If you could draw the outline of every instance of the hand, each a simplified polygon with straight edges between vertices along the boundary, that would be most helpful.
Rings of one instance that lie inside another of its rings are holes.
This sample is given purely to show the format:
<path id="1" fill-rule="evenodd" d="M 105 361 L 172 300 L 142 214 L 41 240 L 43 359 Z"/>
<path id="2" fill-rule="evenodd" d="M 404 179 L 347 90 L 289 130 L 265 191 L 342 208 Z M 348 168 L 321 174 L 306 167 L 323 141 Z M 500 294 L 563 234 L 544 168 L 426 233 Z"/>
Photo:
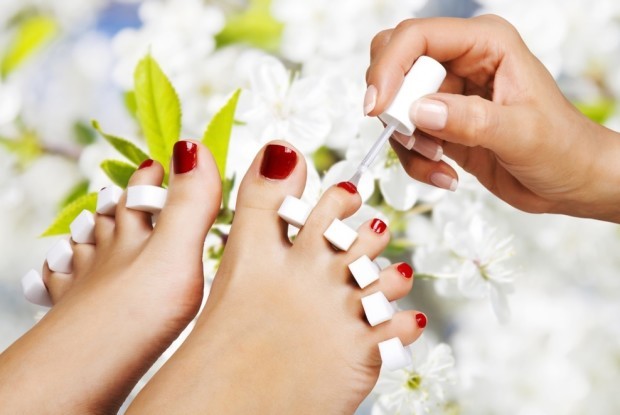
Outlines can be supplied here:
<path id="1" fill-rule="evenodd" d="M 368 91 L 365 110 L 371 115 L 381 114 L 399 88 L 405 74 L 420 55 L 428 55 L 441 62 L 449 72 L 439 92 L 420 99 L 411 106 L 410 117 L 418 129 L 414 136 L 416 141 L 427 143 L 431 139 L 443 146 L 444 153 L 473 175 L 496 196 L 521 210 L 538 213 L 553 212 L 620 222 L 620 169 L 617 162 L 620 158 L 620 135 L 587 119 L 563 96 L 552 77 L 536 57 L 529 51 L 514 27 L 497 16 L 488 15 L 467 19 L 445 18 L 411 19 L 376 35 L 371 46 L 371 63 L 367 73 Z M 456 172 L 444 161 L 434 162 L 391 141 L 408 175 L 423 182 L 454 190 L 457 178 Z M 407 137 L 397 137 L 401 143 Z"/>

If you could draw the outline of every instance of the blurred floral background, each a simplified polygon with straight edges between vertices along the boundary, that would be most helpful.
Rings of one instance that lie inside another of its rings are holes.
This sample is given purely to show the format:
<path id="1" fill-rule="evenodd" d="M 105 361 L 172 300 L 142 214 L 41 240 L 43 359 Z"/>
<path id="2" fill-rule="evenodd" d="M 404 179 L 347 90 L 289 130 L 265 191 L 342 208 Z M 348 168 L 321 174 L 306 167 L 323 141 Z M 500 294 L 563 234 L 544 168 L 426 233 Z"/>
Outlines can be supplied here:
<path id="1" fill-rule="evenodd" d="M 620 7 L 618 0 L 550 0 L 546 1 L 466 0 L 232 0 L 136 1 L 0 0 L 0 351 L 32 326 L 41 308 L 28 304 L 21 294 L 20 277 L 30 268 L 40 269 L 52 239 L 39 237 L 66 204 L 111 182 L 100 166 L 103 160 L 118 157 L 113 147 L 90 126 L 95 118 L 105 130 L 144 147 L 144 138 L 132 111 L 133 72 L 138 61 L 150 51 L 176 89 L 183 109 L 182 137 L 201 137 L 209 121 L 240 87 L 225 176 L 240 178 L 259 148 L 271 138 L 285 138 L 306 154 L 310 166 L 305 198 L 314 203 L 325 187 L 349 176 L 383 127 L 378 120 L 362 117 L 362 105 L 371 38 L 378 32 L 410 17 L 457 16 L 496 13 L 513 23 L 568 96 L 587 116 L 620 131 Z M 408 179 L 392 151 L 388 149 L 359 187 L 366 204 L 350 222 L 355 223 L 377 214 L 389 221 L 393 240 L 380 262 L 403 260 L 413 262 L 417 277 L 414 291 L 401 305 L 426 311 L 430 322 L 423 339 L 411 348 L 415 364 L 406 370 L 383 374 L 374 392 L 360 408 L 358 414 L 620 414 L 620 322 L 620 227 L 612 224 L 560 216 L 523 214 L 494 198 L 462 170 L 458 191 L 452 194 Z M 207 240 L 204 269 L 211 278 L 220 254 L 225 223 Z M 225 208 L 234 209 L 236 189 L 233 185 Z"/>

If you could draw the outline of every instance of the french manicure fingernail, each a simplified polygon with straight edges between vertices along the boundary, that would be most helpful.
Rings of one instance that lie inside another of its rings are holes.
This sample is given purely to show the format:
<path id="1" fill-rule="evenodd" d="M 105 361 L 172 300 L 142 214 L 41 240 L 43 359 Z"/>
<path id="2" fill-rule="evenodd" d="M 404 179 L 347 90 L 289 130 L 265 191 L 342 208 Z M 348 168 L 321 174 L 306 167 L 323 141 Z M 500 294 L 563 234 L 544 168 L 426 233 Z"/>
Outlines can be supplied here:
<path id="1" fill-rule="evenodd" d="M 151 159 L 146 159 L 139 165 L 138 170 L 150 167 L 153 163 L 153 160 Z"/>
<path id="2" fill-rule="evenodd" d="M 353 183 L 346 181 L 348 182 L 341 182 L 337 184 L 337 187 L 341 188 L 352 194 L 356 194 L 358 191 L 357 192 L 357 188 Z"/>
<path id="3" fill-rule="evenodd" d="M 452 177 L 444 173 L 439 172 L 435 172 L 430 175 L 430 182 L 434 185 L 440 188 L 452 191 L 456 190 L 458 185 L 458 181 Z"/>
<path id="4" fill-rule="evenodd" d="M 387 224 L 380 219 L 376 218 L 372 220 L 370 225 L 372 230 L 376 233 L 378 234 L 382 234 L 387 228 Z"/>
<path id="5" fill-rule="evenodd" d="M 413 270 L 411 266 L 406 263 L 402 263 L 397 266 L 397 271 L 404 277 L 408 279 L 412 278 L 413 274 Z"/>
<path id="6" fill-rule="evenodd" d="M 413 150 L 414 150 L 423 156 L 433 161 L 439 161 L 443 155 L 443 147 L 433 140 L 422 136 L 415 140 L 412 146 Z"/>
<path id="7" fill-rule="evenodd" d="M 188 141 L 178 141 L 174 144 L 173 151 L 173 162 L 175 174 L 181 174 L 186 173 L 194 169 L 197 164 L 197 146 L 195 143 Z"/>
<path id="8" fill-rule="evenodd" d="M 441 130 L 446 126 L 447 120 L 447 108 L 446 104 L 440 101 L 425 98 L 421 98 L 413 103 L 410 109 L 410 117 L 414 125 L 422 129 L 435 130 Z"/>
<path id="9" fill-rule="evenodd" d="M 287 178 L 293 170 L 297 161 L 297 153 L 293 150 L 285 146 L 276 144 L 270 144 L 265 149 L 261 166 L 260 171 L 263 176 L 270 179 L 281 180 Z"/>
<path id="10" fill-rule="evenodd" d="M 422 313 L 417 313 L 415 317 L 417 324 L 419 328 L 424 328 L 427 324 L 427 317 Z"/>
<path id="11" fill-rule="evenodd" d="M 410 151 L 414 146 L 415 142 L 417 141 L 414 136 L 407 136 L 403 134 L 396 132 L 393 134 L 393 138 L 405 148 Z"/>
<path id="12" fill-rule="evenodd" d="M 377 88 L 373 85 L 369 85 L 366 91 L 364 99 L 364 114 L 365 116 L 369 114 L 374 108 L 376 104 L 377 94 Z"/>

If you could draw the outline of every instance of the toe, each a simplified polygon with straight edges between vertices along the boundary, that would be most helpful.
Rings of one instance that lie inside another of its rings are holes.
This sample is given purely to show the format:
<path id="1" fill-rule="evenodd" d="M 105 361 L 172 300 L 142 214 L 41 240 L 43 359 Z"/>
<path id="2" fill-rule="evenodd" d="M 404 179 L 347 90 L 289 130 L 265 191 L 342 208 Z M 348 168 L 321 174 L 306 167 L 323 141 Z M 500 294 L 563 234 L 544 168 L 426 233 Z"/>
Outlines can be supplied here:
<path id="1" fill-rule="evenodd" d="M 357 230 L 358 234 L 358 238 L 349 251 L 347 256 L 354 260 L 363 255 L 366 255 L 373 259 L 380 255 L 390 242 L 390 233 L 385 223 L 380 219 L 376 218 L 363 223 Z"/>
<path id="2" fill-rule="evenodd" d="M 152 215 L 149 213 L 133 209 L 126 208 L 127 192 L 126 190 L 122 196 L 116 209 L 115 218 L 116 223 L 115 230 L 115 234 L 121 238 L 135 240 L 142 239 L 150 234 L 152 227 Z M 128 188 L 133 186 L 142 185 L 147 185 L 160 186 L 163 180 L 164 174 L 163 168 L 158 162 L 145 162 L 134 172 L 129 181 Z"/>
<path id="3" fill-rule="evenodd" d="M 173 153 L 170 178 L 166 202 L 158 218 L 152 239 L 154 244 L 164 244 L 169 246 L 172 241 L 178 247 L 178 237 L 183 237 L 183 247 L 189 246 L 202 248 L 207 233 L 217 216 L 221 202 L 221 181 L 215 161 L 209 151 L 201 143 L 187 140 L 175 143 Z"/>
<path id="4" fill-rule="evenodd" d="M 115 223 L 115 218 L 110 216 L 99 214 L 95 214 L 95 244 L 100 247 L 104 247 L 110 243 L 114 235 Z"/>
<path id="5" fill-rule="evenodd" d="M 397 337 L 401 340 L 402 344 L 406 346 L 412 343 L 418 339 L 424 330 L 427 323 L 427 318 L 425 314 L 418 311 L 410 311 L 401 311 L 394 314 L 391 320 L 376 327 L 373 330 L 374 341 L 378 343 L 392 338 Z"/>
<path id="6" fill-rule="evenodd" d="M 290 244 L 287 235 L 288 224 L 279 217 L 277 212 L 285 198 L 289 195 L 299 198 L 303 192 L 306 181 L 306 168 L 305 159 L 289 144 L 283 141 L 274 141 L 265 146 L 259 153 L 251 165 L 240 186 L 236 207 L 234 222 L 229 243 L 234 244 L 238 242 L 251 246 L 257 246 L 261 244 L 279 244 L 287 246 Z M 243 236 L 235 237 L 238 232 L 243 232 Z"/>
<path id="7" fill-rule="evenodd" d="M 73 274 L 68 274 L 52 272 L 48 266 L 46 261 L 43 266 L 42 279 L 48 291 L 53 304 L 57 304 L 61 299 L 71 288 L 74 281 Z"/>
<path id="8" fill-rule="evenodd" d="M 76 279 L 82 276 L 89 271 L 91 267 L 95 257 L 96 251 L 95 245 L 91 244 L 79 244 L 71 241 L 71 245 L 73 252 L 73 274 Z"/>
<path id="9" fill-rule="evenodd" d="M 407 263 L 398 263 L 390 266 L 381 271 L 378 281 L 360 292 L 360 296 L 365 296 L 381 291 L 389 301 L 396 301 L 406 296 L 411 290 L 414 281 L 412 268 Z"/>
<path id="10" fill-rule="evenodd" d="M 361 198 L 354 185 L 348 182 L 342 182 L 327 189 L 321 197 L 319 201 L 310 214 L 306 223 L 299 233 L 295 241 L 296 248 L 301 250 L 326 248 L 333 251 L 333 242 L 328 241 L 324 234 L 333 223 L 335 219 L 341 220 L 350 216 L 358 210 L 362 203 Z M 335 236 L 339 236 L 343 233 L 338 229 Z M 354 241 L 353 246 L 358 243 Z"/>

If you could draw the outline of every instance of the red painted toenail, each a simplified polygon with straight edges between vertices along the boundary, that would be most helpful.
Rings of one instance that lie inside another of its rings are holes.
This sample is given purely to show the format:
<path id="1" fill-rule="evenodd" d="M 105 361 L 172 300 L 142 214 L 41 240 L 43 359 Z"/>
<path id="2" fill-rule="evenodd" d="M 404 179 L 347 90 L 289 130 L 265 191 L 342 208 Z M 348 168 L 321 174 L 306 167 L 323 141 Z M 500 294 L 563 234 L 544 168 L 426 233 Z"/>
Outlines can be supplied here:
<path id="1" fill-rule="evenodd" d="M 406 263 L 402 263 L 397 266 L 397 271 L 407 279 L 412 278 L 413 274 L 413 270 L 411 266 Z"/>
<path id="2" fill-rule="evenodd" d="M 187 141 L 179 141 L 174 144 L 173 151 L 173 161 L 175 174 L 181 174 L 186 173 L 194 169 L 197 164 L 197 151 L 198 147 L 195 143 Z"/>
<path id="3" fill-rule="evenodd" d="M 357 192 L 357 188 L 353 183 L 349 182 L 341 182 L 337 184 L 337 186 L 343 189 L 352 194 L 356 194 Z"/>
<path id="4" fill-rule="evenodd" d="M 139 165 L 138 170 L 150 167 L 153 163 L 153 160 L 151 159 L 146 159 Z"/>
<path id="5" fill-rule="evenodd" d="M 427 317 L 422 313 L 417 313 L 415 317 L 417 324 L 419 328 L 423 328 L 426 326 L 427 322 Z"/>
<path id="6" fill-rule="evenodd" d="M 381 220 L 377 218 L 373 219 L 370 225 L 371 229 L 376 233 L 378 234 L 382 234 L 387 228 L 387 227 L 386 223 Z"/>
<path id="7" fill-rule="evenodd" d="M 297 161 L 297 154 L 294 150 L 282 145 L 270 144 L 265 149 L 261 165 L 260 172 L 266 178 L 279 180 L 287 178 L 293 170 Z"/>

